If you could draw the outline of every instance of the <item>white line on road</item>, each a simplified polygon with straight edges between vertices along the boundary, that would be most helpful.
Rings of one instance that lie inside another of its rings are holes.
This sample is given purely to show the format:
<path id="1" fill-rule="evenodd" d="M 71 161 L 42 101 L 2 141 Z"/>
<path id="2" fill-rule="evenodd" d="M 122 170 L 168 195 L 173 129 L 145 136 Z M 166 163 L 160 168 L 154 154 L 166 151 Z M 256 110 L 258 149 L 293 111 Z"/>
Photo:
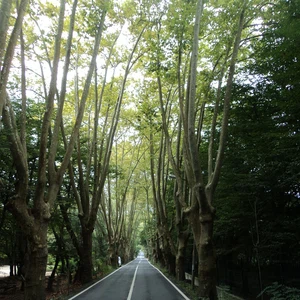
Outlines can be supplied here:
<path id="1" fill-rule="evenodd" d="M 121 269 L 122 267 L 117 269 L 116 270 L 109 274 L 105 277 L 93 284 L 79 293 L 72 297 L 67 300 L 72 300 L 76 298 L 80 295 L 82 294 L 91 288 L 99 283 L 112 275 Z M 134 260 L 130 262 L 125 265 L 123 266 L 125 266 L 132 263 Z"/>
<path id="2" fill-rule="evenodd" d="M 167 278 L 159 269 L 154 266 L 148 261 L 150 265 L 158 271 L 174 288 L 178 291 L 185 300 L 190 300 L 182 291 Z"/>
<path id="3" fill-rule="evenodd" d="M 139 263 L 142 261 L 140 260 L 136 268 L 133 279 L 130 289 L 127 299 L 127 300 L 131 300 L 132 295 L 135 281 L 137 272 L 139 265 Z"/>

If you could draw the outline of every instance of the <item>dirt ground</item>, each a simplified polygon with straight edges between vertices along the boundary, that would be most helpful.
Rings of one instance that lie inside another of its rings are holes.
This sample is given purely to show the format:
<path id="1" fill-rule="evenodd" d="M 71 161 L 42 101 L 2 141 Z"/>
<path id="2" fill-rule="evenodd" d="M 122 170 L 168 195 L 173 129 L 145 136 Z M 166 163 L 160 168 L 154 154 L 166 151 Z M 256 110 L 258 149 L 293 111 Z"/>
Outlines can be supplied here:
<path id="1" fill-rule="evenodd" d="M 22 280 L 19 276 L 14 276 L 12 277 L 4 277 L 0 278 L 0 300 L 24 300 L 24 292 L 21 290 Z M 81 286 L 78 284 L 73 285 L 69 285 L 67 280 L 65 276 L 57 277 L 54 282 L 53 287 L 53 292 L 46 291 L 48 300 L 53 299 L 64 299 L 67 295 L 72 293 L 77 290 L 80 290 Z M 48 281 L 48 277 L 46 277 L 45 288 Z"/>

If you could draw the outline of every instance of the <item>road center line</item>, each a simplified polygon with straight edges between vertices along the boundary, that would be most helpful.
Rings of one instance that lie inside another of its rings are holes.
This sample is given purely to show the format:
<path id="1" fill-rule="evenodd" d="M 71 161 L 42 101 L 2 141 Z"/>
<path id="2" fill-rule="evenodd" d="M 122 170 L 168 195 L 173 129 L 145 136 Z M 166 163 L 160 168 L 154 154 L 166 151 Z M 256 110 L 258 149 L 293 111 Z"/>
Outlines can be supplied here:
<path id="1" fill-rule="evenodd" d="M 130 289 L 127 299 L 127 300 L 131 300 L 132 295 L 135 281 L 137 272 L 139 265 L 139 263 L 142 261 L 140 260 L 136 268 L 133 279 Z"/>

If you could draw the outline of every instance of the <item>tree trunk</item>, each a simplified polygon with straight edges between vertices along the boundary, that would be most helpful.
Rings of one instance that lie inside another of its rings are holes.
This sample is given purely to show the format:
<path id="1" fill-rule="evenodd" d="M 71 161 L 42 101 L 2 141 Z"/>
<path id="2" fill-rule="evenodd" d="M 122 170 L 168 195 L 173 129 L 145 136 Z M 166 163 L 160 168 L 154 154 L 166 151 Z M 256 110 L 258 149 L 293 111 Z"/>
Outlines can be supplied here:
<path id="1" fill-rule="evenodd" d="M 10 276 L 14 276 L 15 275 L 14 272 L 14 264 L 12 260 L 10 260 Z"/>
<path id="2" fill-rule="evenodd" d="M 12 2 L 11 0 L 2 1 L 0 9 L 0 62 L 0 67 L 1 71 L 0 76 L 0 117 L 6 102 L 6 87 L 8 80 L 11 66 L 14 55 L 16 45 L 22 25 L 23 19 L 29 0 L 21 0 L 20 4 L 18 8 L 18 15 L 15 22 L 14 26 L 9 39 L 7 47 L 6 48 L 6 44 L 7 32 L 9 28 L 9 19 Z"/>
<path id="3" fill-rule="evenodd" d="M 12 4 L 12 0 L 1 1 L 0 14 L 0 70 L 2 66 L 2 61 L 4 56 L 6 44 L 7 34 L 8 29 L 9 25 L 9 20 Z M 0 112 L 1 114 L 1 109 Z"/>
<path id="4" fill-rule="evenodd" d="M 36 232 L 34 236 L 34 241 L 29 241 L 29 250 L 27 254 L 25 265 L 25 300 L 46 299 L 45 288 L 45 277 L 47 262 L 48 251 L 47 246 L 47 234 L 48 224 L 45 222 L 41 222 L 38 224 L 36 224 L 36 227 L 40 226 Z"/>
<path id="5" fill-rule="evenodd" d="M 82 246 L 80 256 L 79 277 L 81 283 L 87 283 L 92 281 L 93 272 L 92 251 L 92 230 L 86 229 L 83 225 L 82 234 Z"/>
<path id="6" fill-rule="evenodd" d="M 207 299 L 214 300 L 218 299 L 216 287 L 217 281 L 217 277 L 216 260 L 215 251 L 212 239 L 213 235 L 213 215 L 206 215 L 204 219 L 202 216 L 201 224 L 201 228 L 200 241 L 198 251 L 198 267 L 199 289 L 199 293 L 200 299 Z"/>
<path id="7" fill-rule="evenodd" d="M 169 274 L 173 275 L 174 277 L 176 274 L 176 258 L 171 252 L 170 250 L 167 255 L 168 270 Z"/>
<path id="8" fill-rule="evenodd" d="M 182 281 L 186 280 L 185 279 L 185 253 L 189 235 L 187 232 L 180 232 L 178 236 L 178 243 L 176 259 L 176 276 L 177 280 Z"/>
<path id="9" fill-rule="evenodd" d="M 49 291 L 53 291 L 53 285 L 55 278 L 56 271 L 59 263 L 59 259 L 60 260 L 58 255 L 56 255 L 56 258 L 54 267 L 48 280 L 47 289 Z"/>
<path id="10" fill-rule="evenodd" d="M 184 256 L 180 250 L 178 248 L 178 252 L 176 258 L 176 279 L 180 281 L 184 281 L 185 279 L 185 275 L 184 262 L 185 264 Z"/>
<path id="11" fill-rule="evenodd" d="M 157 263 L 161 264 L 162 267 L 165 267 L 165 262 L 163 253 L 162 253 L 160 237 L 159 237 L 158 233 L 156 233 L 155 242 L 155 249 L 156 249 L 155 253 L 156 259 L 156 263 Z"/>
<path id="12" fill-rule="evenodd" d="M 190 65 L 190 74 L 188 82 L 186 105 L 186 119 L 184 128 L 187 145 L 185 151 L 186 173 L 192 194 L 192 206 L 188 214 L 189 222 L 192 228 L 197 249 L 198 255 L 198 259 L 199 293 L 200 299 L 218 299 L 216 288 L 217 278 L 215 252 L 212 239 L 215 210 L 212 206 L 214 193 L 218 184 L 225 151 L 228 128 L 230 105 L 235 68 L 244 22 L 244 14 L 247 4 L 246 0 L 243 1 L 243 5 L 240 16 L 234 43 L 233 51 L 230 63 L 226 89 L 224 97 L 223 112 L 218 149 L 213 169 L 212 160 L 213 139 L 216 128 L 215 116 L 212 123 L 212 138 L 208 154 L 209 159 L 208 174 L 208 179 L 206 185 L 203 173 L 203 166 L 200 159 L 199 146 L 197 134 L 200 135 L 201 130 L 195 131 L 196 102 L 197 62 L 198 58 L 199 34 L 201 16 L 203 9 L 204 0 L 198 0 L 195 21 L 193 43 Z"/>
<path id="13" fill-rule="evenodd" d="M 192 229 L 196 248 L 198 255 L 198 270 L 199 286 L 198 290 L 200 299 L 203 300 L 214 300 L 218 299 L 217 294 L 216 286 L 217 280 L 217 275 L 216 262 L 215 251 L 212 239 L 213 233 L 213 227 L 214 213 L 200 214 L 199 218 L 199 207 L 196 203 L 194 207 L 188 214 L 188 219 Z"/>

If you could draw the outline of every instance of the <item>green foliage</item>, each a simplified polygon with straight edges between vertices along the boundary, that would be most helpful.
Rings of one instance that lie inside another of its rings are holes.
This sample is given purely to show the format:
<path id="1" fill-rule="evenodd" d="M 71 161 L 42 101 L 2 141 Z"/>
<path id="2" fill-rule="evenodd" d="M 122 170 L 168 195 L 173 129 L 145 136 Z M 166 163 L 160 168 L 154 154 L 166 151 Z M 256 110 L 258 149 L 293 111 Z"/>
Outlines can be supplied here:
<path id="1" fill-rule="evenodd" d="M 105 262 L 104 263 L 103 258 L 99 258 L 95 259 L 93 263 L 94 273 L 96 274 L 100 272 L 100 271 L 104 273 L 106 273 L 109 269 L 109 268 Z"/>
<path id="2" fill-rule="evenodd" d="M 299 300 L 300 298 L 300 290 L 296 288 L 292 288 L 276 282 L 269 286 L 264 289 L 257 297 L 258 298 L 262 296 L 262 295 L 266 295 L 270 296 L 269 300 L 287 300 L 285 299 L 294 300 Z"/>
<path id="3" fill-rule="evenodd" d="M 255 41 L 251 60 L 244 66 L 243 72 L 234 86 L 231 116 L 229 127 L 229 137 L 222 174 L 216 197 L 217 216 L 215 224 L 215 240 L 220 261 L 229 261 L 239 267 L 240 263 L 247 264 L 246 268 L 257 268 L 258 260 L 263 273 L 281 266 L 292 269 L 299 265 L 299 233 L 297 229 L 300 225 L 299 210 L 299 197 L 300 159 L 295 153 L 299 153 L 300 122 L 299 115 L 300 109 L 299 94 L 300 90 L 299 53 L 294 47 L 299 44 L 299 33 L 294 29 L 300 27 L 299 8 L 299 1 L 276 1 L 276 5 L 267 5 L 264 16 L 264 24 L 270 24 L 261 28 L 262 37 Z M 294 299 L 294 289 L 288 289 L 277 283 L 265 289 L 263 293 L 268 293 L 276 299 Z M 287 272 L 278 276 L 278 280 L 284 279 L 288 283 L 294 284 L 292 275 Z"/>

